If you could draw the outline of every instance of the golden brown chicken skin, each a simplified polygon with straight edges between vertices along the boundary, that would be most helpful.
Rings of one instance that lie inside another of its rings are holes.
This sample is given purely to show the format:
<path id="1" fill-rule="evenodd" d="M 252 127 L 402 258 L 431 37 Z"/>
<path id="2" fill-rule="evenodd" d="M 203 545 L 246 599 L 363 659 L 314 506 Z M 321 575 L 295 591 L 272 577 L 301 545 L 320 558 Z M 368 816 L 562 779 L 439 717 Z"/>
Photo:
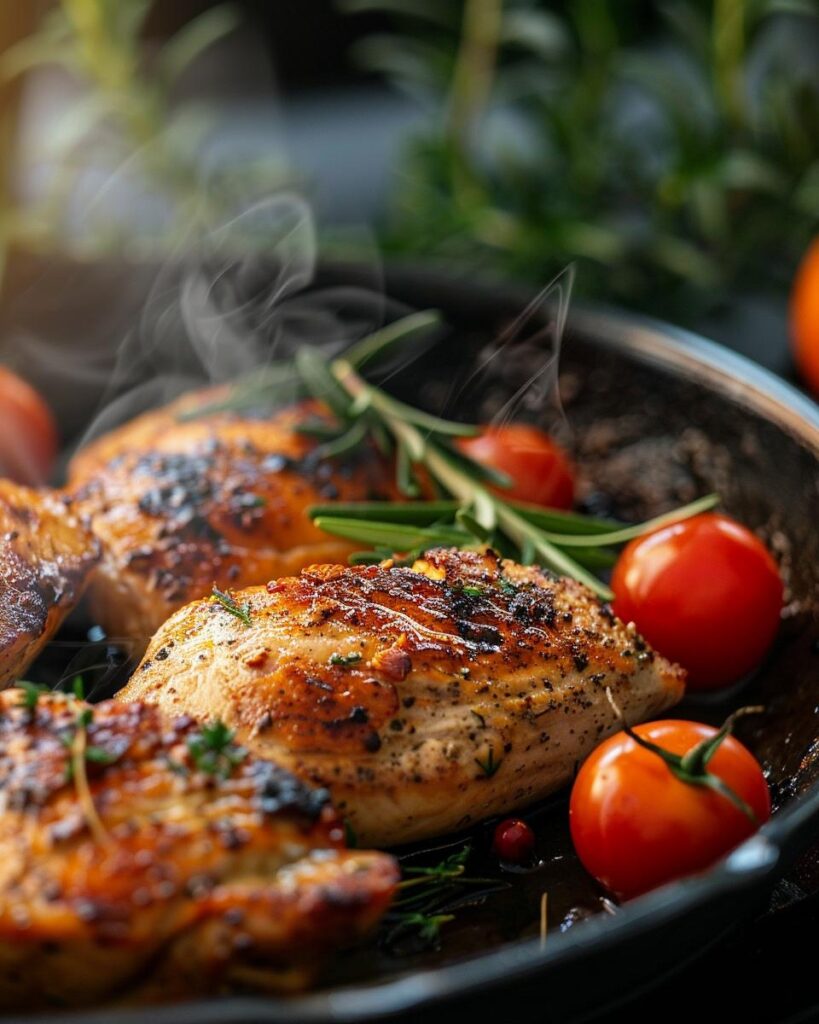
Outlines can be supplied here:
<path id="1" fill-rule="evenodd" d="M 581 760 L 618 725 L 605 692 L 608 686 L 630 722 L 644 719 L 674 704 L 683 694 L 683 671 L 652 652 L 633 629 L 622 624 L 579 583 L 501 560 L 493 553 L 435 550 L 413 567 L 320 565 L 307 568 L 298 576 L 233 594 L 242 618 L 211 599 L 182 608 L 157 634 L 122 697 L 158 703 L 167 713 L 218 714 L 234 727 L 250 749 L 331 790 L 336 805 L 367 844 L 391 845 L 450 831 L 533 802 L 569 781 Z"/>
<path id="2" fill-rule="evenodd" d="M 190 394 L 168 407 L 144 415 L 83 449 L 71 463 L 68 489 L 102 543 L 103 557 L 90 591 L 92 612 L 111 636 L 146 640 L 174 610 L 211 592 L 212 585 L 242 587 L 296 572 L 317 561 L 344 561 L 356 545 L 331 537 L 316 528 L 305 513 L 312 503 L 394 497 L 393 472 L 368 444 L 340 459 L 320 458 L 316 440 L 297 431 L 306 421 L 327 420 L 326 410 L 315 402 L 305 402 L 272 415 L 222 411 L 187 420 L 185 415 L 226 395 L 222 389 Z"/>
<path id="3" fill-rule="evenodd" d="M 59 495 L 29 489 L 5 480 L 0 480 L 0 686 L 7 685 L 22 675 L 82 594 L 90 572 L 98 561 L 100 544 Z"/>
<path id="4" fill-rule="evenodd" d="M 384 854 L 344 849 L 343 830 L 325 791 L 313 789 L 271 763 L 249 756 L 211 726 L 200 726 L 188 719 L 167 720 L 155 707 L 109 702 L 93 706 L 57 693 L 42 693 L 35 702 L 21 689 L 0 696 L 0 1007 L 17 1009 L 173 997 L 237 986 L 288 989 L 309 982 L 322 956 L 368 932 L 388 905 L 398 876 L 395 862 Z"/>

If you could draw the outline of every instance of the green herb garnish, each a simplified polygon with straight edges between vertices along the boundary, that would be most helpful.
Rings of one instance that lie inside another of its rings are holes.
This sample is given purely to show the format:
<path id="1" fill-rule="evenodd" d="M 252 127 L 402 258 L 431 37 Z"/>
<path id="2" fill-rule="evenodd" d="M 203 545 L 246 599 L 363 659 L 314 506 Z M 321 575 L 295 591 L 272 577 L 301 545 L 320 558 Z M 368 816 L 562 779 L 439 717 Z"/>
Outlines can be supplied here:
<path id="1" fill-rule="evenodd" d="M 264 367 L 235 382 L 225 398 L 192 407 L 176 415 L 179 422 L 183 422 L 223 412 L 244 412 L 257 409 L 270 408 L 318 393 L 331 409 L 346 413 L 346 394 L 327 376 L 326 361 L 312 349 L 301 349 L 294 358 Z M 350 347 L 344 356 L 353 366 L 360 367 L 377 360 L 379 356 L 395 347 L 417 339 L 440 325 L 440 314 L 435 311 L 421 311 L 406 316 L 374 332 Z M 320 421 L 301 425 L 300 432 L 324 439 L 334 451 L 322 451 L 326 457 L 343 454 L 347 447 L 341 440 L 338 430 Z M 348 438 L 350 448 L 361 439 Z"/>
<path id="2" fill-rule="evenodd" d="M 118 760 L 118 756 L 100 747 L 87 744 L 87 729 L 93 723 L 94 712 L 91 707 L 84 707 L 76 715 L 73 727 L 70 731 L 61 735 L 60 743 L 74 754 L 78 746 L 77 739 L 82 738 L 81 746 L 82 760 L 103 765 L 110 765 Z M 76 777 L 76 759 L 73 755 L 66 764 L 66 780 L 70 781 Z"/>
<path id="3" fill-rule="evenodd" d="M 252 622 L 250 608 L 249 604 L 240 606 L 230 594 L 221 590 L 214 584 L 212 588 L 212 597 L 228 612 L 241 620 L 244 624 L 249 626 Z"/>
<path id="4" fill-rule="evenodd" d="M 309 512 L 317 526 L 330 534 L 364 542 L 379 550 L 417 554 L 435 546 L 472 546 L 489 542 L 525 563 L 536 562 L 557 573 L 577 578 L 605 600 L 614 595 L 583 563 L 595 567 L 606 563 L 608 549 L 667 522 L 682 519 L 713 507 L 719 499 L 712 494 L 675 512 L 634 527 L 566 513 L 557 513 L 506 500 L 486 487 L 485 470 L 452 446 L 453 437 L 474 435 L 478 428 L 434 417 L 398 401 L 363 379 L 349 360 L 338 359 L 319 369 L 313 364 L 305 383 L 317 399 L 332 394 L 340 437 L 365 423 L 369 437 L 386 433 L 397 453 L 396 485 L 407 497 L 417 495 L 418 468 L 452 499 L 448 502 L 368 503 L 313 507 Z M 346 406 L 339 394 L 339 387 L 347 394 Z"/>
<path id="5" fill-rule="evenodd" d="M 333 653 L 329 659 L 329 665 L 348 666 L 356 663 L 362 659 L 362 654 L 359 652 L 351 652 L 350 654 L 344 655 L 337 653 Z"/>
<path id="6" fill-rule="evenodd" d="M 229 728 L 220 720 L 216 720 L 211 723 L 202 726 L 200 732 L 188 738 L 187 747 L 193 761 L 198 770 L 224 779 L 229 777 L 234 768 L 245 759 L 248 753 L 246 749 L 233 743 L 235 732 Z"/>
<path id="7" fill-rule="evenodd" d="M 33 711 L 36 707 L 41 694 L 48 691 L 48 687 L 28 681 L 20 680 L 16 684 L 23 692 L 17 705 L 28 711 Z"/>
<path id="8" fill-rule="evenodd" d="M 109 842 L 110 838 L 96 809 L 88 780 L 87 769 L 87 762 L 103 765 L 109 765 L 117 761 L 119 756 L 102 748 L 88 743 L 88 728 L 94 720 L 94 710 L 87 706 L 78 711 L 72 729 L 60 736 L 60 742 L 66 747 L 68 754 L 65 771 L 66 782 L 73 784 L 88 827 L 95 839 L 102 844 Z M 80 677 L 75 678 L 75 696 L 82 688 L 82 681 Z"/>
<path id="9" fill-rule="evenodd" d="M 276 369 L 270 367 L 256 380 L 236 384 L 233 396 L 245 408 L 248 387 L 253 390 L 257 404 L 269 383 L 271 403 L 278 393 L 271 382 L 287 381 L 290 399 L 306 394 L 327 405 L 331 422 L 322 422 L 316 456 L 334 459 L 368 441 L 395 460 L 396 486 L 406 498 L 416 498 L 422 493 L 421 478 L 431 483 L 443 497 L 434 501 L 340 503 L 313 507 L 308 511 L 315 524 L 327 533 L 366 544 L 371 550 L 351 556 L 352 563 L 374 563 L 394 556 L 402 566 L 435 546 L 471 547 L 487 544 L 527 565 L 536 562 L 548 570 L 580 580 L 602 599 L 612 599 L 612 591 L 594 573 L 613 564 L 615 547 L 665 523 L 683 519 L 713 507 L 719 499 L 711 494 L 667 515 L 633 526 L 507 500 L 497 489 L 511 484 L 505 475 L 478 464 L 458 449 L 454 439 L 478 434 L 477 426 L 443 419 L 395 399 L 360 376 L 361 368 L 396 344 L 419 336 L 440 324 L 440 315 L 433 310 L 406 316 L 348 349 L 344 356 L 329 362 L 313 349 L 299 349 L 292 360 Z M 212 595 L 232 614 L 250 625 L 250 610 L 214 586 Z M 463 593 L 479 597 L 479 587 L 463 586 Z M 513 585 L 506 582 L 500 588 L 508 594 Z M 230 397 L 219 405 L 227 409 Z"/>
<path id="10" fill-rule="evenodd" d="M 399 884 L 399 895 L 384 920 L 382 927 L 382 943 L 391 949 L 399 938 L 413 938 L 423 947 L 436 946 L 440 939 L 441 927 L 455 918 L 454 912 L 463 900 L 463 888 L 472 886 L 489 890 L 504 884 L 494 879 L 465 876 L 466 865 L 471 853 L 471 846 L 468 843 L 433 866 L 408 866 L 403 869 L 404 878 Z"/>
<path id="11" fill-rule="evenodd" d="M 490 747 L 489 752 L 485 760 L 481 760 L 477 758 L 474 759 L 486 778 L 491 778 L 497 773 L 502 763 L 503 759 L 497 760 L 495 758 L 494 748 Z"/>
<path id="12" fill-rule="evenodd" d="M 97 746 L 86 746 L 85 751 L 85 759 L 91 762 L 104 765 L 108 765 L 112 764 L 118 759 L 117 755 Z"/>

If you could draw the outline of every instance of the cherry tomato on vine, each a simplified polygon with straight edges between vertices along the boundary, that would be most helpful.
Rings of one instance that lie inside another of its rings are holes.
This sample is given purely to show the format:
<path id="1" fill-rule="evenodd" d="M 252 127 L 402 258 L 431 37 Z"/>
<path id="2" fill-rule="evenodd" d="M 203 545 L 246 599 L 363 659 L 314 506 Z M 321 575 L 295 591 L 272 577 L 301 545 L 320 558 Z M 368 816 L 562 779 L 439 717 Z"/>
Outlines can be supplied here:
<path id="1" fill-rule="evenodd" d="M 459 439 L 458 444 L 462 451 L 478 463 L 506 474 L 512 481 L 512 487 L 496 489 L 506 498 L 559 509 L 571 509 L 574 497 L 574 471 L 568 456 L 548 435 L 536 427 L 525 423 L 511 423 L 501 426 L 488 426 L 476 437 Z"/>
<path id="2" fill-rule="evenodd" d="M 0 367 L 0 474 L 25 484 L 41 484 L 47 480 L 53 469 L 58 447 L 58 434 L 53 416 L 44 399 L 27 382 L 5 367 Z"/>
<path id="3" fill-rule="evenodd" d="M 515 864 L 525 864 L 531 861 L 535 846 L 535 836 L 530 826 L 524 820 L 511 818 L 500 822 L 495 829 L 493 839 L 493 849 L 500 859 Z"/>
<path id="4" fill-rule="evenodd" d="M 689 690 L 706 690 L 730 684 L 758 665 L 777 633 L 783 597 L 783 586 L 776 563 L 762 542 L 743 526 L 723 514 L 707 513 L 665 527 L 631 542 L 622 552 L 614 568 L 611 585 L 615 595 L 613 610 L 625 622 L 633 621 L 641 633 L 661 654 L 687 668 Z"/>
<path id="5" fill-rule="evenodd" d="M 799 370 L 807 385 L 815 394 L 819 396 L 819 237 L 808 248 L 799 267 L 791 292 L 789 310 L 790 331 L 794 356 Z"/>
<path id="6" fill-rule="evenodd" d="M 586 869 L 607 889 L 624 899 L 635 897 L 667 882 L 704 870 L 747 838 L 770 816 L 770 795 L 762 770 L 750 751 L 732 736 L 726 736 L 707 765 L 707 772 L 719 778 L 752 812 L 751 817 L 719 791 L 679 779 L 658 754 L 641 746 L 623 731 L 603 742 L 583 764 L 574 783 L 570 800 L 570 830 L 577 854 Z M 673 754 L 683 755 L 718 732 L 711 726 L 687 721 L 667 720 L 636 726 L 632 732 Z"/>

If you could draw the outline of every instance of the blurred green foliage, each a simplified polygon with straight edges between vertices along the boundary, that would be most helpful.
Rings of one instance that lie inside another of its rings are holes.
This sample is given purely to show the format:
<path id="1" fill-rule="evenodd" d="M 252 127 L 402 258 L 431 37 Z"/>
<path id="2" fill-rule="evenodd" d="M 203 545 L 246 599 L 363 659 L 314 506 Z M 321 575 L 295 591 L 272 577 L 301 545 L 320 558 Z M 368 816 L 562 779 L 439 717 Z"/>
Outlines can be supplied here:
<path id="1" fill-rule="evenodd" d="M 555 5 L 520 0 L 340 0 L 349 13 L 377 10 L 388 14 L 395 31 L 364 40 L 356 56 L 428 106 L 429 120 L 405 151 L 395 182 L 394 209 L 384 236 L 388 251 L 543 282 L 574 260 L 581 292 L 689 319 L 736 291 L 786 287 L 800 253 L 819 225 L 819 4 L 816 0 L 677 0 L 657 5 L 628 0 L 577 0 Z"/>
<path id="2" fill-rule="evenodd" d="M 45 167 L 46 179 L 36 202 L 9 201 L 0 213 L 0 232 L 4 250 L 14 246 L 50 251 L 61 246 L 77 254 L 161 252 L 222 224 L 286 179 L 282 161 L 275 156 L 249 161 L 245 155 L 204 169 L 201 156 L 203 143 L 214 124 L 214 110 L 196 101 L 179 102 L 175 92 L 180 79 L 202 52 L 238 27 L 242 14 L 234 7 L 224 3 L 204 10 L 154 52 L 147 54 L 142 32 L 154 0 L 60 0 L 43 17 L 37 30 L 0 55 L 0 74 L 6 81 L 50 65 L 62 68 L 79 90 L 49 138 L 37 137 L 35 150 L 22 153 L 23 174 Z M 110 203 L 99 202 L 116 174 L 126 174 L 134 187 L 128 194 L 145 215 L 127 209 L 120 218 L 114 216 Z M 91 168 L 103 181 L 91 186 L 91 200 L 83 203 L 82 181 Z"/>

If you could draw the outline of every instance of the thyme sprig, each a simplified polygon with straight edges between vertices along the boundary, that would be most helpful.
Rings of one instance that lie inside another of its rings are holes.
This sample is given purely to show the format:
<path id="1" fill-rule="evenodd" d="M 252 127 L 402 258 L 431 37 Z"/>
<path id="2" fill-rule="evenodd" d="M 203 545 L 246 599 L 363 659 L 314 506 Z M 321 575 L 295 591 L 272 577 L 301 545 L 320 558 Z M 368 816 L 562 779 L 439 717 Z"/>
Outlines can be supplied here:
<path id="1" fill-rule="evenodd" d="M 94 710 L 84 702 L 85 687 L 83 677 L 78 675 L 73 678 L 71 692 L 56 691 L 77 710 L 66 730 L 59 732 L 57 738 L 67 753 L 64 771 L 64 783 L 73 785 L 77 799 L 90 832 L 98 843 L 107 843 L 110 838 L 95 806 L 88 778 L 87 763 L 108 766 L 119 760 L 120 754 L 90 743 L 88 731 L 94 719 Z M 19 679 L 16 684 L 22 693 L 17 705 L 33 717 L 41 697 L 52 692 L 47 686 Z"/>
<path id="2" fill-rule="evenodd" d="M 398 885 L 399 895 L 384 919 L 382 926 L 381 943 L 389 949 L 394 949 L 396 941 L 403 938 L 414 938 L 424 949 L 438 945 L 442 926 L 455 919 L 455 911 L 463 901 L 465 888 L 491 889 L 503 884 L 492 878 L 469 877 L 465 873 L 471 850 L 470 844 L 465 844 L 461 849 L 447 856 L 437 864 L 430 866 L 407 866 L 403 868 L 404 879 Z"/>

